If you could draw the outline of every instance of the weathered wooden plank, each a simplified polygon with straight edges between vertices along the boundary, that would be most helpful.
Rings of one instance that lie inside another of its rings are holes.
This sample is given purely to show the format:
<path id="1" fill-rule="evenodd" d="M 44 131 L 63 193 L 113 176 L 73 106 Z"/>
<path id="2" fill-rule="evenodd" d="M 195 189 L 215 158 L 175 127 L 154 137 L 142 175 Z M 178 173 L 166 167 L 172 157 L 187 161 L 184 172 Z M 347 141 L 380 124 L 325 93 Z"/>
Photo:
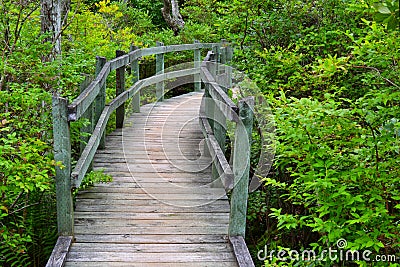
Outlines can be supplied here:
<path id="1" fill-rule="evenodd" d="M 215 225 L 211 226 L 161 226 L 157 227 L 137 225 L 136 227 L 132 226 L 125 227 L 123 226 L 101 226 L 97 227 L 92 225 L 88 226 L 76 225 L 76 234 L 101 234 L 108 235 L 124 233 L 128 233 L 132 235 L 149 234 L 166 234 L 177 235 L 184 234 L 182 235 L 195 234 L 206 234 L 213 235 L 222 234 L 226 234 L 228 230 L 228 225 L 222 226 Z"/>
<path id="2" fill-rule="evenodd" d="M 147 244 L 179 244 L 202 243 L 224 243 L 228 242 L 228 236 L 224 235 L 193 234 L 181 235 L 167 235 L 163 234 L 159 235 L 145 234 L 139 235 L 135 235 L 128 233 L 124 233 L 120 234 L 113 235 L 91 234 L 75 234 L 76 242 L 88 242 L 103 243 L 124 243 Z"/>
<path id="3" fill-rule="evenodd" d="M 82 261 L 91 261 L 100 262 L 111 261 L 118 262 L 120 261 L 125 262 L 130 261 L 128 262 L 157 263 L 162 263 L 167 262 L 171 263 L 180 262 L 196 262 L 209 261 L 213 262 L 226 261 L 232 261 L 232 259 L 235 259 L 231 252 L 227 253 L 221 252 L 216 252 L 212 253 L 208 252 L 186 253 L 182 252 L 178 254 L 179 253 L 166 253 L 158 252 L 156 257 L 153 253 L 142 253 L 110 252 L 69 252 L 67 260 L 70 261 L 72 260 L 77 262 Z"/>
<path id="4" fill-rule="evenodd" d="M 56 176 L 55 180 L 56 186 L 57 210 L 57 215 L 58 231 L 59 235 L 69 236 L 73 234 L 73 207 L 71 189 L 71 182 L 70 178 L 71 168 L 71 152 L 70 127 L 67 116 L 68 116 L 68 111 L 67 107 L 68 103 L 67 99 L 55 96 L 52 99 L 53 134 L 54 138 L 54 161 L 62 164 L 62 166 L 58 164 L 55 166 Z"/>
<path id="5" fill-rule="evenodd" d="M 75 225 L 80 226 L 106 227 L 138 227 L 136 226 L 145 227 L 175 227 L 183 224 L 187 227 L 211 227 L 215 226 L 222 227 L 227 227 L 229 220 L 229 216 L 221 219 L 207 220 L 198 220 L 194 219 L 178 220 L 174 219 L 166 220 L 139 220 L 135 218 L 122 220 L 121 218 L 114 219 L 106 218 L 108 219 L 100 218 L 96 219 L 90 218 L 75 218 Z"/>
<path id="6" fill-rule="evenodd" d="M 226 203 L 226 199 L 217 200 L 197 199 L 193 199 L 187 194 L 188 198 L 179 200 L 175 199 L 166 199 L 158 198 L 156 194 L 151 194 L 152 199 L 137 200 L 133 201 L 130 199 L 88 199 L 80 197 L 79 200 L 79 205 L 83 208 L 95 205 L 123 206 L 127 206 L 132 205 L 139 208 L 141 206 L 145 207 L 148 206 L 159 208 L 171 208 L 166 206 L 186 208 L 187 207 L 204 207 L 202 208 L 224 207 L 229 209 L 228 203 Z M 211 203 L 214 207 L 210 207 Z"/>
<path id="7" fill-rule="evenodd" d="M 160 213 L 162 212 L 154 213 L 132 213 L 127 212 L 123 213 L 111 212 L 80 212 L 76 211 L 75 214 L 75 218 L 88 220 L 89 219 L 103 219 L 105 218 L 111 220 L 116 219 L 121 220 L 128 220 L 133 219 L 137 220 L 160 221 L 164 222 L 168 220 L 179 221 L 195 220 L 198 221 L 214 221 L 212 220 L 222 221 L 229 220 L 229 215 L 225 213 L 210 213 L 212 214 L 202 213 L 197 214 L 195 213 Z"/>
<path id="8" fill-rule="evenodd" d="M 85 194 L 85 199 L 102 199 L 107 198 L 111 200 L 114 199 L 119 199 L 132 200 L 135 204 L 139 200 L 146 200 L 144 201 L 154 200 L 155 194 L 134 194 L 134 192 L 130 193 L 128 189 L 123 192 L 118 192 L 119 190 L 111 191 L 113 190 L 95 190 L 98 192 L 90 192 Z M 215 196 L 184 194 L 167 193 L 161 194 L 163 193 L 157 193 L 156 195 L 159 200 L 167 201 L 184 200 L 196 198 L 198 201 L 204 200 L 205 203 L 212 201 L 216 198 Z M 186 211 L 181 211 L 184 212 Z"/>
<path id="9" fill-rule="evenodd" d="M 214 101 L 216 105 L 225 116 L 225 117 L 231 121 L 238 122 L 239 120 L 238 115 L 238 108 L 223 90 L 220 85 L 216 83 L 210 72 L 207 68 L 201 66 L 201 76 L 204 83 L 208 84 L 209 88 L 208 92 Z"/>
<path id="10" fill-rule="evenodd" d="M 100 142 L 100 139 L 104 131 L 106 126 L 106 122 L 108 121 L 110 114 L 109 106 L 106 106 L 100 118 L 92 135 L 89 140 L 89 141 L 77 163 L 71 175 L 72 181 L 72 187 L 78 189 L 85 175 L 94 156 L 98 146 Z"/>
<path id="11" fill-rule="evenodd" d="M 150 207 L 142 206 L 122 206 L 124 207 L 119 206 L 101 205 L 97 205 L 95 206 L 80 206 L 76 208 L 76 211 L 83 211 L 92 212 L 103 211 L 126 212 L 156 212 L 160 210 L 164 212 L 187 212 L 187 210 L 184 210 L 184 207 L 165 206 L 154 206 Z M 193 207 L 186 207 L 194 212 L 199 213 L 210 213 L 210 208 L 214 212 L 227 212 L 227 207 L 229 211 L 229 207 L 225 205 L 210 204 L 206 208 L 205 206 Z"/>
<path id="12" fill-rule="evenodd" d="M 231 244 L 232 244 L 234 251 L 239 267 L 255 267 L 254 263 L 252 259 L 246 244 L 243 237 L 241 236 L 230 236 L 229 239 Z"/>
<path id="13" fill-rule="evenodd" d="M 201 53 L 200 49 L 194 49 L 194 68 L 198 69 L 200 68 L 201 64 Z M 201 90 L 201 84 L 200 69 L 199 72 L 199 73 L 194 75 L 194 89 L 197 93 L 198 92 Z M 197 39 L 193 42 L 196 44 L 200 43 L 199 42 Z"/>
<path id="14" fill-rule="evenodd" d="M 131 61 L 132 79 L 132 83 L 135 84 L 140 78 L 139 67 L 139 63 L 138 59 L 136 59 Z M 140 112 L 140 91 L 137 92 L 137 93 L 133 95 L 132 100 L 132 106 L 133 112 L 138 113 Z M 136 46 L 131 46 L 130 52 L 137 50 L 138 50 L 138 47 Z"/>
<path id="15" fill-rule="evenodd" d="M 75 121 L 79 119 L 84 113 L 92 103 L 98 94 L 102 86 L 104 86 L 107 77 L 110 72 L 110 64 L 108 61 L 103 67 L 99 74 L 90 84 L 68 107 L 68 121 Z"/>
<path id="16" fill-rule="evenodd" d="M 97 167 L 94 169 L 101 170 L 106 174 L 110 175 L 115 178 L 118 179 L 116 178 L 124 177 L 124 179 L 128 179 L 129 177 L 137 180 L 150 178 L 153 179 L 158 179 L 166 181 L 170 181 L 179 180 L 187 178 L 188 182 L 193 181 L 198 177 L 198 181 L 207 181 L 211 177 L 209 176 L 205 176 L 199 177 L 200 173 L 194 174 L 188 174 L 185 172 L 179 172 L 171 174 L 169 173 L 151 173 L 144 171 L 133 172 L 127 171 L 123 171 L 113 170 L 115 171 L 108 170 L 104 171 L 104 169 Z"/>
<path id="17" fill-rule="evenodd" d="M 156 55 L 156 75 L 160 75 L 164 74 L 164 54 L 162 53 Z M 164 97 L 164 86 L 165 88 L 164 79 L 156 84 L 156 95 L 157 101 L 163 101 Z M 161 42 L 156 42 L 156 46 L 159 47 L 165 45 Z"/>
<path id="18" fill-rule="evenodd" d="M 234 176 L 231 168 L 226 158 L 217 141 L 213 135 L 210 135 L 208 139 L 207 138 L 207 143 L 208 147 L 213 159 L 217 160 L 215 161 L 214 161 L 218 174 L 226 191 L 230 191 L 233 188 L 234 184 Z"/>
<path id="19" fill-rule="evenodd" d="M 100 88 L 99 92 L 96 98 L 95 99 L 94 103 L 95 117 L 93 122 L 92 120 L 93 126 L 92 124 L 93 130 L 92 128 L 93 131 L 94 127 L 98 121 L 105 106 L 106 98 L 106 86 L 105 81 L 104 83 Z M 102 69 L 106 63 L 107 61 L 105 57 L 96 57 L 96 71 L 95 76 L 99 75 Z M 105 133 L 103 133 L 100 141 L 99 146 L 100 148 L 104 148 L 105 144 Z"/>
<path id="20" fill-rule="evenodd" d="M 47 262 L 46 267 L 60 267 L 64 266 L 72 241 L 73 237 L 71 236 L 59 236 L 57 240 L 56 244 L 48 261 Z"/>
<path id="21" fill-rule="evenodd" d="M 234 150 L 233 161 L 234 183 L 231 198 L 231 209 L 229 233 L 230 236 L 245 236 L 248 192 L 250 164 L 250 147 L 252 135 L 253 113 L 254 99 L 251 97 L 239 101 L 239 114 L 241 123 L 238 122 L 235 133 Z"/>
<path id="22" fill-rule="evenodd" d="M 121 94 L 125 91 L 125 66 L 127 63 L 121 66 L 116 69 L 116 96 L 120 95 Z M 122 128 L 124 123 L 125 112 L 125 108 L 124 103 L 121 103 L 116 110 L 116 128 Z M 124 53 L 126 52 L 117 49 L 116 54 L 116 58 L 118 58 L 126 54 Z M 128 62 L 129 57 L 127 55 L 125 61 Z M 112 67 L 112 63 L 110 63 L 111 65 Z"/>
<path id="23" fill-rule="evenodd" d="M 156 47 L 141 49 L 135 53 L 135 52 L 128 54 L 130 55 L 132 59 L 136 59 L 140 57 L 165 53 L 174 52 L 184 51 L 198 49 L 209 49 L 212 47 L 213 43 L 197 43 L 195 44 L 174 45 L 166 46 Z"/>
<path id="24" fill-rule="evenodd" d="M 135 253 L 139 252 L 144 253 L 152 253 L 156 252 L 169 253 L 192 252 L 190 253 L 199 252 L 230 252 L 231 250 L 230 244 L 226 243 L 222 243 L 198 244 L 194 243 L 190 244 L 129 244 L 115 244 L 111 243 L 107 244 L 101 243 L 78 243 L 74 245 L 73 251 L 81 251 L 81 250 L 93 252 L 99 251 L 100 252 L 111 252 L 113 251 L 118 252 Z"/>
<path id="25" fill-rule="evenodd" d="M 88 120 L 88 125 L 82 126 L 80 130 L 80 135 L 81 133 L 80 140 L 80 152 L 81 154 L 84 149 L 86 144 L 89 139 L 89 135 L 93 132 L 94 125 L 93 120 L 93 105 L 91 105 L 86 111 L 82 117 L 83 118 Z M 89 77 L 85 77 L 87 78 L 80 84 L 80 92 L 84 92 L 82 91 L 92 82 L 93 78 Z"/>
<path id="26" fill-rule="evenodd" d="M 72 253 L 81 251 L 90 252 L 114 252 L 118 253 L 122 252 L 129 253 L 151 253 L 154 255 L 155 252 L 160 253 L 199 253 L 197 252 L 206 253 L 214 253 L 218 252 L 223 253 L 231 253 L 231 248 L 229 244 L 220 243 L 202 244 L 116 244 L 110 243 L 106 244 L 102 243 L 78 243 L 73 247 Z"/>
<path id="27" fill-rule="evenodd" d="M 204 134 L 206 137 L 206 143 L 208 147 L 208 150 L 212 158 L 216 160 L 214 162 L 219 175 L 223 185 L 226 191 L 230 191 L 233 187 L 233 183 L 234 177 L 232 170 L 220 146 L 214 136 L 210 125 L 207 119 L 203 117 L 200 117 L 200 124 Z"/>
<path id="28" fill-rule="evenodd" d="M 192 68 L 188 69 L 173 71 L 159 74 L 143 79 L 144 83 L 144 86 L 148 86 L 156 84 L 163 81 L 180 78 L 188 76 L 192 76 L 199 73 L 199 70 L 195 68 Z M 170 109 L 174 107 L 172 107 L 159 107 L 161 108 Z M 153 104 L 154 107 L 157 104 Z"/>
<path id="29" fill-rule="evenodd" d="M 82 262 L 84 261 L 76 262 L 67 262 L 65 267 L 73 267 L 77 266 L 82 267 L 127 267 L 125 266 L 134 267 L 144 267 L 142 266 L 151 267 L 161 267 L 159 266 L 166 267 L 205 267 L 232 267 L 237 266 L 236 260 L 230 261 L 225 260 L 224 262 L 214 262 L 216 261 L 211 262 L 207 261 L 197 262 L 180 262 L 176 263 L 176 262 L 172 263 L 164 262 L 151 263 L 147 262 L 145 264 L 141 262 L 100 262 L 102 263 L 96 262 Z"/>
<path id="30" fill-rule="evenodd" d="M 120 54 L 113 59 L 109 61 L 110 65 L 110 71 L 116 70 L 125 66 L 129 64 L 130 62 L 129 57 L 130 56 L 125 53 L 124 54 Z"/>

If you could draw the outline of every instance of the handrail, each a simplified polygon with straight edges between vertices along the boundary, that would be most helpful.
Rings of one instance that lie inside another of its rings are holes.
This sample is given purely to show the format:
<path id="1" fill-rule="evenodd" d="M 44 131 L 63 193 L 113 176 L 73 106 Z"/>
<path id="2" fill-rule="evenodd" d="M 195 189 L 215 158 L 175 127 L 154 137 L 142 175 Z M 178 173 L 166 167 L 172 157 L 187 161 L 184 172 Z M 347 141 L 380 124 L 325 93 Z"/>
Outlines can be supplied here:
<path id="1" fill-rule="evenodd" d="M 114 59 L 107 62 L 101 70 L 99 74 L 87 88 L 68 106 L 69 115 L 68 116 L 68 120 L 75 121 L 79 119 L 84 113 L 88 108 L 98 94 L 100 89 L 104 84 L 107 77 L 110 72 L 127 65 L 140 58 L 144 56 L 161 54 L 170 52 L 174 52 L 191 50 L 207 48 L 213 48 L 211 47 L 217 43 L 197 43 L 193 44 L 176 45 L 166 46 L 162 46 L 149 48 L 139 49 L 133 51 L 127 54 Z"/>
<path id="2" fill-rule="evenodd" d="M 227 192 L 231 191 L 230 205 L 231 209 L 229 223 L 229 240 L 233 247 L 236 259 L 240 267 L 255 267 L 244 240 L 246 224 L 249 173 L 250 167 L 250 149 L 253 120 L 253 115 L 254 97 L 249 97 L 239 100 L 237 106 L 229 97 L 226 89 L 229 85 L 230 71 L 224 74 L 228 75 L 227 84 L 220 85 L 216 81 L 217 74 L 221 67 L 214 61 L 218 62 L 218 57 L 214 50 L 214 53 L 208 53 L 206 59 L 201 66 L 201 78 L 205 85 L 205 91 L 200 110 L 200 125 L 206 140 L 208 151 L 213 158 L 213 168 L 212 173 L 215 180 L 219 179 Z M 230 120 L 236 124 L 234 145 L 233 146 L 233 165 L 231 169 L 224 153 L 226 138 L 226 120 Z M 226 58 L 226 54 L 220 52 L 222 60 Z M 227 71 L 223 66 L 221 69 Z"/>

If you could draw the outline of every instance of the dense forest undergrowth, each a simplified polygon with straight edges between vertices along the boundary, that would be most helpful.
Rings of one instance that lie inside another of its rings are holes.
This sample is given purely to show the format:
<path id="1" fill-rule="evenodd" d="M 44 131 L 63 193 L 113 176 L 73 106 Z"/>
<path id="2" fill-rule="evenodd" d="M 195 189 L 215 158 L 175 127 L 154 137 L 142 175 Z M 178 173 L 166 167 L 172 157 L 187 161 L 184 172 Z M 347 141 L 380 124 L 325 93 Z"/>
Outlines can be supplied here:
<path id="1" fill-rule="evenodd" d="M 54 179 L 54 162 L 52 152 L 51 97 L 55 91 L 71 99 L 79 95 L 79 83 L 95 72 L 95 55 L 113 58 L 117 49 L 129 51 L 131 43 L 141 48 L 152 46 L 158 41 L 168 44 L 192 43 L 195 39 L 204 42 L 217 42 L 224 38 L 235 47 L 234 66 L 247 74 L 258 86 L 267 100 L 275 117 L 275 158 L 271 170 L 258 190 L 250 194 L 246 240 L 257 266 L 396 266 L 400 261 L 384 262 L 330 257 L 322 251 L 332 249 L 370 251 L 368 258 L 372 260 L 381 255 L 400 255 L 400 72 L 399 5 L 397 0 L 342 0 L 266 0 L 191 0 L 179 1 L 184 26 L 171 29 L 160 12 L 164 2 L 138 0 L 124 1 L 74 0 L 61 2 L 69 4 L 62 17 L 61 53 L 52 60 L 47 60 L 54 49 L 48 33 L 43 33 L 41 26 L 41 0 L 16 1 L 0 0 L 0 45 L 2 58 L 0 67 L 0 266 L 44 266 L 57 238 Z M 166 56 L 167 66 L 192 60 L 192 52 Z M 154 57 L 144 57 L 141 62 L 141 70 L 144 74 L 154 62 Z M 112 76 L 108 82 L 107 97 L 112 99 L 114 92 Z M 301 257 L 301 251 L 312 250 L 322 257 Z M 79 148 L 79 136 L 75 135 L 74 150 L 77 155 Z M 77 132 L 84 122 L 71 124 L 72 131 Z M 90 175 L 88 184 L 102 175 Z M 261 149 L 256 141 L 253 146 L 254 151 Z M 276 251 L 285 251 L 285 260 Z M 339 246 L 339 241 L 346 241 L 346 247 Z"/>

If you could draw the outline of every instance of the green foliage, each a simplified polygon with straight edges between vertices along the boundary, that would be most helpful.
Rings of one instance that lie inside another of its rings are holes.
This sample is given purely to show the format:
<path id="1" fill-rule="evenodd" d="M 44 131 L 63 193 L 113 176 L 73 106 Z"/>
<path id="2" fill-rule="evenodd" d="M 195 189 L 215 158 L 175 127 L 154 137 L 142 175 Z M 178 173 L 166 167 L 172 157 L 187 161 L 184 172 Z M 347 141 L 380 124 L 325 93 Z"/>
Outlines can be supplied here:
<path id="1" fill-rule="evenodd" d="M 32 245 L 48 235 L 54 238 L 51 228 L 42 229 L 43 236 L 37 237 L 33 230 L 41 220 L 49 221 L 49 214 L 38 213 L 38 216 L 31 216 L 31 209 L 40 209 L 41 202 L 50 195 L 53 188 L 52 178 L 54 174 L 54 167 L 55 163 L 50 153 L 51 147 L 49 140 L 50 133 L 49 108 L 47 104 L 51 95 L 33 84 L 23 84 L 11 83 L 8 91 L 0 91 L 0 106 L 2 111 L 0 125 L 0 182 L 0 215 L 1 219 L 0 228 L 0 246 L 1 254 L 0 263 L 4 266 L 23 266 L 32 264 L 28 249 Z M 46 252 L 40 251 L 32 257 L 47 257 Z"/>
<path id="2" fill-rule="evenodd" d="M 102 169 L 97 171 L 92 171 L 88 173 L 82 181 L 81 186 L 80 184 L 79 190 L 84 190 L 91 186 L 92 186 L 96 183 L 107 183 L 112 181 L 112 176 L 107 174 L 104 174 Z"/>
<path id="3" fill-rule="evenodd" d="M 388 1 L 378 3 L 374 3 L 373 6 L 377 12 L 374 14 L 374 18 L 377 22 L 385 24 L 389 30 L 394 30 L 399 29 L 400 25 L 399 12 L 400 12 L 399 7 L 399 1 L 393 0 L 386 0 Z"/>

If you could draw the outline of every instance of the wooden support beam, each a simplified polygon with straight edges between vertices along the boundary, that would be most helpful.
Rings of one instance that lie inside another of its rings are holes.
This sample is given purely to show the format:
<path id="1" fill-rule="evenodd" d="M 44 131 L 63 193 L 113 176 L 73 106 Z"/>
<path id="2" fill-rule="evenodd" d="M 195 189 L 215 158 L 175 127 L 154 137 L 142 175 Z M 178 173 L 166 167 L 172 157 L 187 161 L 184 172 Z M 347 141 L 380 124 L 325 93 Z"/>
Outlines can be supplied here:
<path id="1" fill-rule="evenodd" d="M 237 124 L 235 134 L 233 158 L 234 187 L 232 191 L 231 200 L 231 207 L 229 229 L 229 236 L 240 236 L 245 237 L 246 221 L 248 190 L 249 179 L 251 138 L 252 134 L 254 97 L 249 97 L 239 101 L 239 118 L 240 120 Z"/>
<path id="2" fill-rule="evenodd" d="M 135 84 L 140 78 L 139 65 L 139 61 L 140 60 L 136 59 L 131 62 L 132 78 L 132 84 Z M 134 113 L 140 113 L 140 91 L 139 91 L 133 96 L 132 101 L 132 108 Z M 131 46 L 130 50 L 131 52 L 139 49 L 138 48 L 137 46 L 136 46 Z"/>
<path id="3" fill-rule="evenodd" d="M 156 57 L 156 75 L 159 75 L 164 73 L 164 55 L 163 53 L 161 54 L 157 54 Z M 164 81 L 162 81 L 156 84 L 156 95 L 157 101 L 163 101 L 164 97 Z M 159 47 L 161 47 L 165 45 L 161 42 L 156 42 L 156 46 Z"/>
<path id="4" fill-rule="evenodd" d="M 53 96 L 52 101 L 53 130 L 54 148 L 54 159 L 57 164 L 55 168 L 56 172 L 56 188 L 57 210 L 58 234 L 62 236 L 72 236 L 74 232 L 73 227 L 74 220 L 73 215 L 73 201 L 71 191 L 71 150 L 70 127 L 68 119 L 68 100 L 57 96 Z"/>
<path id="5" fill-rule="evenodd" d="M 224 91 L 219 84 L 216 83 L 212 75 L 209 70 L 205 67 L 201 67 L 201 77 L 205 84 L 209 88 L 208 93 L 209 97 L 210 97 L 214 100 L 216 105 L 223 113 L 226 118 L 234 122 L 238 122 L 237 107 L 229 97 Z"/>
<path id="6" fill-rule="evenodd" d="M 116 69 L 116 96 L 120 95 L 121 94 L 125 91 L 125 66 L 123 66 Z M 123 126 L 125 113 L 125 109 L 124 105 L 121 105 L 116 111 L 116 128 L 122 128 Z M 116 58 L 120 57 L 125 55 L 125 52 L 117 49 L 116 54 Z"/>
<path id="7" fill-rule="evenodd" d="M 194 68 L 198 68 L 199 69 L 201 65 L 201 56 L 200 49 L 195 49 L 194 52 Z M 200 74 L 195 74 L 194 77 L 194 90 L 196 91 L 200 91 L 201 89 L 201 81 Z M 195 40 L 194 43 L 197 44 L 200 42 L 197 40 Z M 199 71 L 200 73 L 200 70 Z"/>
<path id="8" fill-rule="evenodd" d="M 238 263 L 239 267 L 255 267 L 254 263 L 251 256 L 244 239 L 242 236 L 230 236 L 229 239 L 234 251 L 235 256 Z"/>
<path id="9" fill-rule="evenodd" d="M 81 127 L 80 132 L 81 133 L 80 138 L 80 153 L 81 155 L 89 139 L 89 135 L 93 132 L 93 129 L 94 125 L 92 121 L 93 117 L 93 105 L 91 105 L 84 113 L 82 117 L 83 119 L 88 120 L 88 125 Z M 80 85 L 80 93 L 82 93 L 92 81 L 92 79 L 88 76 Z"/>
<path id="10" fill-rule="evenodd" d="M 106 98 L 106 82 L 104 82 L 102 86 L 101 86 L 98 94 L 95 100 L 95 120 L 93 121 L 92 132 L 94 128 L 94 127 L 97 123 L 105 106 Z M 108 60 L 104 57 L 97 56 L 96 59 L 96 71 L 95 75 L 97 76 Z M 105 145 L 105 134 L 103 134 L 100 141 L 99 147 L 100 149 L 104 149 Z"/>
<path id="11" fill-rule="evenodd" d="M 72 243 L 73 237 L 71 236 L 59 236 L 57 240 L 56 244 L 48 261 L 46 265 L 46 267 L 61 267 L 65 265 L 66 258 Z"/>
<path id="12" fill-rule="evenodd" d="M 75 121 L 79 119 L 89 107 L 92 103 L 99 93 L 100 89 L 105 83 L 109 73 L 110 73 L 110 64 L 111 63 L 107 62 L 89 86 L 69 105 L 68 110 L 69 110 L 68 119 L 70 121 Z"/>

